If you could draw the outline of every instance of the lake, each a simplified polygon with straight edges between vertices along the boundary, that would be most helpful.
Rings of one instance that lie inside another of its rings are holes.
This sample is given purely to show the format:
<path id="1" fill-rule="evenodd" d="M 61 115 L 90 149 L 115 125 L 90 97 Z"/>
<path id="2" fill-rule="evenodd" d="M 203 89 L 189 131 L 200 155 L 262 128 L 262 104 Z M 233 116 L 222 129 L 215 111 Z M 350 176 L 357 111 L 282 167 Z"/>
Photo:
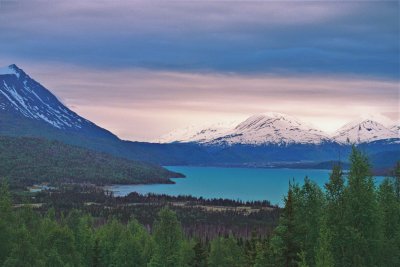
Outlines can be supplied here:
<path id="1" fill-rule="evenodd" d="M 206 198 L 223 198 L 246 201 L 259 200 L 268 200 L 273 204 L 282 205 L 284 195 L 287 193 L 289 180 L 294 179 L 302 185 L 305 175 L 322 187 L 328 181 L 330 170 L 302 169 L 279 169 L 257 168 L 237 168 L 203 167 L 173 166 L 166 166 L 169 170 L 185 174 L 187 178 L 180 178 L 172 179 L 176 184 L 135 185 L 114 185 L 107 188 L 114 192 L 114 196 L 124 196 L 132 192 L 137 192 L 143 194 L 152 193 L 174 195 L 189 195 Z"/>
<path id="2" fill-rule="evenodd" d="M 303 184 L 304 177 L 308 176 L 313 181 L 322 187 L 329 179 L 330 170 L 306 169 L 296 169 L 240 168 L 204 167 L 172 166 L 167 166 L 166 168 L 172 171 L 185 174 L 187 178 L 176 178 L 172 179 L 176 184 L 127 185 L 114 185 L 106 188 L 113 192 L 115 196 L 124 196 L 132 192 L 137 192 L 143 194 L 151 193 L 173 195 L 191 195 L 196 197 L 211 198 L 223 198 L 246 201 L 261 200 L 268 200 L 273 204 L 283 205 L 283 198 L 287 192 L 289 181 L 293 179 L 300 184 Z M 381 181 L 384 177 L 375 177 L 377 182 Z"/>

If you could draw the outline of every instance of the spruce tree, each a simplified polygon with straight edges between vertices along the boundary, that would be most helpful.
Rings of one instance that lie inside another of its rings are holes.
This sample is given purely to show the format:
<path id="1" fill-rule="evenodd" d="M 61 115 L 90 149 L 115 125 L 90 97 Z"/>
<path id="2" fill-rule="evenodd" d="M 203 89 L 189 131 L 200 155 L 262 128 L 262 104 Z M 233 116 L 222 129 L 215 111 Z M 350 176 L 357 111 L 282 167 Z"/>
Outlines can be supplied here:
<path id="1" fill-rule="evenodd" d="M 315 253 L 315 266 L 318 267 L 335 267 L 334 260 L 331 250 L 331 238 L 327 224 L 326 222 L 323 222 L 321 226 L 320 231 L 319 237 Z"/>
<path id="2" fill-rule="evenodd" d="M 305 262 L 310 266 L 315 266 L 315 259 L 314 254 L 320 231 L 320 224 L 325 205 L 324 194 L 315 182 L 311 181 L 308 177 L 306 177 L 303 185 L 300 190 L 295 190 L 294 192 L 298 201 L 295 207 L 295 230 L 296 236 L 300 243 L 301 249 L 304 253 L 305 257 Z"/>
<path id="3" fill-rule="evenodd" d="M 289 188 L 288 193 L 286 198 L 285 196 L 285 205 L 282 212 L 278 225 L 275 229 L 271 238 L 270 245 L 270 251 L 271 259 L 274 264 L 278 266 L 283 266 L 287 267 L 296 266 L 299 259 L 298 256 L 300 252 L 301 244 L 299 241 L 296 227 L 295 214 L 296 210 L 295 209 L 297 199 L 295 199 L 293 191 L 298 189 L 298 185 L 294 186 L 289 184 Z"/>
<path id="4" fill-rule="evenodd" d="M 194 251 L 193 267 L 206 267 L 207 265 L 207 259 L 208 257 L 206 247 L 200 242 L 202 241 L 197 241 L 193 249 Z"/>
<path id="5" fill-rule="evenodd" d="M 344 199 L 345 183 L 342 169 L 340 165 L 334 165 L 334 166 L 330 175 L 329 182 L 325 184 L 326 194 L 326 204 L 322 227 L 325 228 L 320 231 L 320 241 L 328 247 L 333 258 L 334 264 L 337 266 L 345 266 L 344 255 L 345 246 L 343 237 L 345 234 L 345 204 Z"/>
<path id="6" fill-rule="evenodd" d="M 244 253 L 243 252 L 236 242 L 236 240 L 231 236 L 227 238 L 222 237 L 218 237 L 211 242 L 211 248 L 209 257 L 208 262 L 210 267 L 240 267 L 245 265 Z"/>
<path id="7" fill-rule="evenodd" d="M 159 213 L 158 218 L 154 226 L 154 230 L 153 235 L 155 247 L 154 253 L 151 259 L 149 266 L 176 267 L 183 266 L 184 264 L 182 257 L 183 241 L 183 233 L 179 222 L 178 221 L 175 213 L 167 208 L 163 208 Z"/>
<path id="8" fill-rule="evenodd" d="M 12 249 L 10 254 L 2 266 L 7 267 L 44 267 L 45 263 L 43 259 L 41 254 L 39 253 L 38 249 L 34 244 L 31 236 L 28 230 L 23 224 L 22 226 L 18 228 L 15 234 L 16 236 L 16 242 L 13 244 Z"/>
<path id="9" fill-rule="evenodd" d="M 345 213 L 344 217 L 346 230 L 342 237 L 344 241 L 345 266 L 374 266 L 379 264 L 379 229 L 379 216 L 377 206 L 377 201 L 375 191 L 374 182 L 371 174 L 369 162 L 365 154 L 353 147 L 350 157 L 351 166 L 348 178 L 348 185 L 345 191 Z"/>
<path id="10" fill-rule="evenodd" d="M 387 178 L 379 185 L 378 195 L 379 209 L 381 217 L 382 242 L 381 245 L 382 247 L 381 252 L 380 263 L 384 266 L 400 266 L 400 200 L 398 202 L 395 188 L 395 184 Z"/>
<path id="11" fill-rule="evenodd" d="M 13 230 L 12 226 L 14 225 L 14 220 L 11 208 L 11 199 L 10 194 L 8 189 L 8 185 L 4 180 L 0 187 L 0 267 L 2 265 L 10 253 L 13 245 L 14 237 Z"/>
<path id="12" fill-rule="evenodd" d="M 269 242 L 265 239 L 266 240 L 258 241 L 256 244 L 256 255 L 254 267 L 258 267 L 273 266 L 272 262 L 272 258 L 269 254 L 270 250 L 269 249 Z"/>
<path id="13" fill-rule="evenodd" d="M 398 201 L 400 201 L 400 161 L 397 161 L 394 171 L 393 177 L 394 181 L 395 194 L 397 198 Z"/>

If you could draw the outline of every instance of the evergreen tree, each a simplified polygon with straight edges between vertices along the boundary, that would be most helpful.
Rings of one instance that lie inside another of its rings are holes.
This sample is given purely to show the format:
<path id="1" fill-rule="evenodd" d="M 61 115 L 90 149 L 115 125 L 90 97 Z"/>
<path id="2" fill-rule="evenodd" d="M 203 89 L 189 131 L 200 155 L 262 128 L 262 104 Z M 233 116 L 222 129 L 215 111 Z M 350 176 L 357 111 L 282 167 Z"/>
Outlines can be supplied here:
<path id="1" fill-rule="evenodd" d="M 114 258 L 114 255 L 118 247 L 120 241 L 126 232 L 124 228 L 117 220 L 113 219 L 99 229 L 96 234 L 96 237 L 98 241 L 99 258 L 99 266 L 104 267 L 112 266 Z"/>
<path id="2" fill-rule="evenodd" d="M 400 200 L 400 161 L 397 161 L 395 168 L 393 177 L 394 179 L 395 194 L 399 202 Z"/>
<path id="3" fill-rule="evenodd" d="M 11 252 L 9 256 L 6 260 L 3 265 L 5 267 L 38 267 L 45 266 L 42 258 L 37 248 L 33 243 L 30 234 L 24 225 L 16 231 L 16 241 L 13 246 Z"/>
<path id="4" fill-rule="evenodd" d="M 113 256 L 113 266 L 118 267 L 143 266 L 145 266 L 144 258 L 141 253 L 141 245 L 135 237 L 129 232 L 125 232 L 120 238 L 119 242 L 116 248 L 116 250 Z"/>
<path id="5" fill-rule="evenodd" d="M 285 199 L 285 206 L 283 209 L 278 225 L 274 231 L 273 235 L 270 242 L 271 258 L 272 262 L 277 266 L 283 266 L 288 267 L 297 266 L 298 259 L 298 255 L 300 251 L 301 244 L 300 243 L 296 232 L 295 217 L 295 207 L 297 201 L 294 196 L 294 190 L 298 190 L 298 186 L 289 185 L 288 195 Z"/>
<path id="6" fill-rule="evenodd" d="M 234 238 L 231 236 L 227 238 L 222 237 L 218 237 L 211 242 L 211 246 L 210 253 L 208 261 L 210 267 L 237 267 L 244 266 L 245 263 L 242 249 L 239 247 Z"/>
<path id="7" fill-rule="evenodd" d="M 56 251 L 60 258 L 65 264 L 69 264 L 73 266 L 81 266 L 80 256 L 75 246 L 75 242 L 74 237 L 72 232 L 69 228 L 65 226 L 55 225 L 54 229 L 48 229 L 45 241 L 47 245 L 47 249 Z"/>
<path id="8" fill-rule="evenodd" d="M 298 256 L 299 256 L 299 258 L 298 267 L 309 267 L 308 262 L 307 264 L 307 260 L 306 253 L 303 251 L 301 251 Z"/>
<path id="9" fill-rule="evenodd" d="M 76 210 L 72 210 L 68 215 L 66 219 L 66 223 L 69 229 L 71 229 L 73 233 L 75 242 L 75 246 L 79 254 L 81 264 L 85 266 L 89 266 L 92 261 L 93 257 L 94 238 L 94 234 L 92 228 L 91 217 L 82 214 L 82 212 Z"/>
<path id="10" fill-rule="evenodd" d="M 323 193 L 316 183 L 311 181 L 308 177 L 306 177 L 303 185 L 300 190 L 294 190 L 295 199 L 297 199 L 295 206 L 294 221 L 296 238 L 298 239 L 305 258 L 305 263 L 310 266 L 315 266 L 315 259 L 314 254 L 320 231 L 320 224 L 325 205 L 325 201 Z"/>
<path id="11" fill-rule="evenodd" d="M 340 237 L 344 239 L 344 247 L 345 266 L 374 266 L 379 264 L 379 229 L 379 218 L 374 183 L 370 170 L 370 166 L 366 155 L 354 148 L 353 149 L 350 158 L 351 166 L 348 179 L 348 185 L 345 191 L 345 212 L 344 216 L 345 222 L 346 232 Z"/>
<path id="12" fill-rule="evenodd" d="M 177 219 L 176 214 L 167 208 L 163 208 L 159 213 L 159 217 L 154 226 L 154 230 L 153 235 L 155 247 L 154 249 L 154 253 L 151 259 L 149 266 L 156 267 L 156 266 L 169 267 L 176 267 L 184 265 L 182 257 L 183 235 L 182 230 L 180 224 Z"/>
<path id="13" fill-rule="evenodd" d="M 141 260 L 140 261 L 145 263 L 149 262 L 153 253 L 154 248 L 154 244 L 147 230 L 135 219 L 131 219 L 126 227 L 133 238 L 133 240 L 136 245 L 136 249 L 140 255 Z"/>
<path id="14" fill-rule="evenodd" d="M 256 245 L 258 240 L 257 240 L 255 232 L 253 230 L 251 237 L 251 239 L 245 241 L 244 244 L 244 252 L 247 266 L 253 266 L 255 263 L 256 258 L 257 254 Z"/>
<path id="15" fill-rule="evenodd" d="M 327 227 L 327 223 L 323 221 L 320 231 L 318 243 L 315 254 L 315 266 L 318 267 L 334 267 L 335 265 L 333 256 L 331 252 L 331 239 L 328 228 Z"/>
<path id="16" fill-rule="evenodd" d="M 256 244 L 256 255 L 254 267 L 260 267 L 271 266 L 271 258 L 269 254 L 268 255 L 269 249 L 268 251 L 269 244 L 266 239 L 262 241 L 258 241 Z"/>
<path id="17" fill-rule="evenodd" d="M 398 201 L 395 188 L 395 184 L 387 178 L 379 185 L 378 196 L 379 209 L 381 217 L 381 229 L 383 233 L 382 238 L 382 251 L 380 263 L 384 266 L 400 266 L 400 201 Z"/>
<path id="18" fill-rule="evenodd" d="M 207 257 L 208 257 L 206 248 L 203 245 L 200 241 L 197 241 L 194 247 L 193 246 L 194 253 L 193 266 L 196 267 L 206 267 L 207 265 Z"/>
<path id="19" fill-rule="evenodd" d="M 331 255 L 336 266 L 345 266 L 344 258 L 345 246 L 343 237 L 345 234 L 345 204 L 344 200 L 345 182 L 343 176 L 343 172 L 340 165 L 334 165 L 329 181 L 325 186 L 326 190 L 326 204 L 323 222 L 323 228 L 320 232 L 320 242 L 329 249 Z M 323 254 L 316 257 L 320 257 L 327 258 L 326 254 L 328 251 L 319 251 Z"/>
<path id="20" fill-rule="evenodd" d="M 65 265 L 57 251 L 55 249 L 51 249 L 46 256 L 46 260 L 45 265 L 46 267 L 63 266 Z"/>
<path id="21" fill-rule="evenodd" d="M 10 194 L 8 188 L 8 184 L 4 181 L 3 181 L 0 188 L 0 266 L 2 265 L 10 253 L 14 242 L 13 237 L 14 236 L 13 231 L 14 220 L 11 208 L 11 199 Z"/>
<path id="22" fill-rule="evenodd" d="M 193 240 L 189 240 L 189 241 L 184 240 L 184 241 L 182 244 L 181 252 L 182 262 L 182 266 L 189 267 L 189 266 L 193 266 L 194 262 L 195 254 L 194 249 L 195 243 Z"/>

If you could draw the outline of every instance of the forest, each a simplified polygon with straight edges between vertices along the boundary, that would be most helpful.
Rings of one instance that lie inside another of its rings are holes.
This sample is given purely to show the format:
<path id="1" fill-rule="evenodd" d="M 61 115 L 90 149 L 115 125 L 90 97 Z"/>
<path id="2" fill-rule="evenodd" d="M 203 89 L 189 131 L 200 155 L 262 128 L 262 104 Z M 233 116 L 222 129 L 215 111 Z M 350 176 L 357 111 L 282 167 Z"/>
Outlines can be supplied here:
<path id="1" fill-rule="evenodd" d="M 166 169 L 153 164 L 145 163 L 126 159 L 104 153 L 94 151 L 62 143 L 58 141 L 52 141 L 43 139 L 27 137 L 16 137 L 0 136 L 0 177 L 7 177 L 10 181 L 10 185 L 14 187 L 21 187 L 32 184 L 45 182 L 54 184 L 57 183 L 74 182 L 79 183 L 91 183 L 99 185 L 110 184 L 160 183 L 174 183 L 168 178 L 177 177 L 183 177 L 183 175 L 172 172 Z"/>
<path id="2" fill-rule="evenodd" d="M 15 202 L 27 201 L 23 195 L 14 196 L 10 191 L 6 182 L 0 188 L 0 265 L 5 267 L 18 266 L 156 266 L 164 267 L 189 266 L 231 267 L 248 266 L 260 267 L 265 266 L 316 266 L 320 267 L 341 266 L 400 266 L 400 161 L 393 171 L 393 175 L 377 185 L 371 175 L 371 167 L 365 154 L 354 148 L 350 157 L 350 171 L 345 174 L 339 165 L 334 166 L 328 180 L 323 189 L 306 177 L 303 185 L 291 183 L 282 209 L 273 208 L 269 212 L 278 212 L 276 225 L 268 224 L 271 229 L 264 235 L 256 234 L 245 237 L 238 236 L 234 231 L 217 234 L 209 239 L 203 239 L 198 235 L 191 235 L 184 229 L 185 221 L 180 213 L 185 212 L 172 204 L 180 201 L 193 202 L 197 205 L 209 205 L 206 200 L 198 200 L 188 197 L 175 198 L 161 197 L 163 205 L 158 206 L 156 218 L 149 227 L 142 222 L 143 218 L 131 216 L 129 209 L 125 211 L 125 216 L 121 217 L 117 207 L 129 207 L 121 203 L 146 202 L 138 196 L 133 194 L 127 199 L 119 199 L 109 200 L 107 195 L 91 193 L 89 198 L 78 203 L 66 201 L 62 194 L 38 195 L 37 203 L 48 202 L 44 207 L 38 209 L 28 205 L 16 206 Z M 215 200 L 214 206 L 250 206 L 267 207 L 269 203 L 232 203 Z M 90 202 L 102 203 L 102 211 L 95 212 L 90 208 L 98 205 L 86 205 Z M 154 196 L 147 196 L 150 204 L 152 198 L 159 200 Z M 213 217 L 217 224 L 219 217 Z M 63 194 L 74 192 L 66 190 Z M 145 211 L 147 206 L 141 206 Z"/>

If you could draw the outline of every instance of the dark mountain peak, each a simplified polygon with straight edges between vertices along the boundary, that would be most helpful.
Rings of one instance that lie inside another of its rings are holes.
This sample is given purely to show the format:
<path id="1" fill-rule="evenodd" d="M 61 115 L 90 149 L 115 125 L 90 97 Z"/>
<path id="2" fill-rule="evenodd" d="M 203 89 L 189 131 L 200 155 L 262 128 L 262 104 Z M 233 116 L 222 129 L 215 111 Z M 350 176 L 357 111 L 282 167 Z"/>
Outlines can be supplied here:
<path id="1" fill-rule="evenodd" d="M 12 64 L 7 67 L 16 71 L 22 71 L 22 69 L 20 69 L 16 64 Z"/>
<path id="2" fill-rule="evenodd" d="M 11 71 L 15 73 L 15 74 L 18 78 L 19 79 L 31 79 L 29 75 L 26 74 L 24 70 L 20 68 L 15 64 L 12 64 L 7 67 L 11 70 Z"/>
<path id="3" fill-rule="evenodd" d="M 2 122 L 6 117 L 13 121 L 19 126 L 23 126 L 27 135 L 32 131 L 32 126 L 27 127 L 26 124 L 39 123 L 37 128 L 44 128 L 49 127 L 61 130 L 65 133 L 65 131 L 83 132 L 89 133 L 93 135 L 116 139 L 116 137 L 109 132 L 96 126 L 91 122 L 81 117 L 63 104 L 48 90 L 29 76 L 20 68 L 16 64 L 12 64 L 7 67 L 0 69 L 0 122 Z"/>
<path id="4" fill-rule="evenodd" d="M 15 64 L 12 64 L 6 67 L 0 68 L 0 75 L 5 75 L 10 76 L 8 75 L 13 75 L 14 79 L 15 79 L 15 75 L 17 79 L 25 79 L 30 77 L 21 69 Z"/>

